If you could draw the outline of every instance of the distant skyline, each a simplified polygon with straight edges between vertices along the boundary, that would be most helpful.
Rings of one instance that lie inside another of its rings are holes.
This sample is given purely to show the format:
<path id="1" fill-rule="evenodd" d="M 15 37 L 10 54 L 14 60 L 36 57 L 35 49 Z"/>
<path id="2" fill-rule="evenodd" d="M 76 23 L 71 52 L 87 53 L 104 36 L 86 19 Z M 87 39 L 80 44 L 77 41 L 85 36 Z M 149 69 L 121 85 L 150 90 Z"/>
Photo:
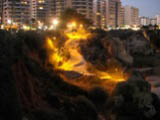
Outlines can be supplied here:
<path id="1" fill-rule="evenodd" d="M 123 7 L 125 5 L 129 5 L 139 8 L 140 12 L 140 16 L 152 17 L 156 17 L 154 16 L 159 14 L 160 16 L 160 0 L 121 0 Z"/>

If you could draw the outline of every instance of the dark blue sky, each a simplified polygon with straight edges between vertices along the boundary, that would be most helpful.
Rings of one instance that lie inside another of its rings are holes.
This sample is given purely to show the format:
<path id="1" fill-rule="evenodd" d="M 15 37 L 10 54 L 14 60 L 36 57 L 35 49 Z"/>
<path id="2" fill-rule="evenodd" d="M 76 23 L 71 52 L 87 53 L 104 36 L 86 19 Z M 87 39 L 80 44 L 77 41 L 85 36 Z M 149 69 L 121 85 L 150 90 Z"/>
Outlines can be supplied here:
<path id="1" fill-rule="evenodd" d="M 140 9 L 140 16 L 153 17 L 155 17 L 155 15 L 160 14 L 160 0 L 121 0 L 123 6 L 124 5 L 131 5 L 136 7 Z"/>

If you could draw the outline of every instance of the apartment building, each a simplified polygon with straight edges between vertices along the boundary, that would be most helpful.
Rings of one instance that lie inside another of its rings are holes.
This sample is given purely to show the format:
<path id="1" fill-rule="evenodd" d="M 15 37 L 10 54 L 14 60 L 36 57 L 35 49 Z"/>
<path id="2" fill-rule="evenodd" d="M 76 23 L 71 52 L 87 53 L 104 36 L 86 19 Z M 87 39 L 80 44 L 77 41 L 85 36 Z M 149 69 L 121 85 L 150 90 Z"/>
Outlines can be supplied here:
<path id="1" fill-rule="evenodd" d="M 124 10 L 125 8 L 125 25 L 131 25 L 129 26 L 139 25 L 139 9 L 132 6 L 126 5 L 128 6 L 125 6 Z"/>
<path id="2" fill-rule="evenodd" d="M 49 11 L 50 3 L 49 5 L 50 0 L 21 0 L 17 1 L 11 0 L 4 0 L 3 7 L 4 5 L 3 10 L 3 23 L 6 24 L 10 24 L 10 20 L 12 24 L 13 23 L 17 23 L 18 25 L 27 23 L 28 24 L 32 22 L 32 20 L 45 22 L 48 17 L 50 16 Z"/>
<path id="3" fill-rule="evenodd" d="M 59 17 L 64 10 L 69 7 L 71 7 L 71 5 L 68 5 L 70 1 L 68 0 L 54 0 L 52 1 L 53 11 L 51 12 L 54 12 L 55 16 Z"/>
<path id="4" fill-rule="evenodd" d="M 160 25 L 160 15 L 156 15 L 155 17 L 156 21 L 156 24 L 159 25 Z"/>
<path id="5" fill-rule="evenodd" d="M 32 20 L 44 22 L 45 23 L 49 21 L 55 17 L 59 17 L 63 11 L 67 8 L 71 8 L 76 10 L 79 13 L 84 15 L 84 16 L 92 21 L 96 27 L 103 28 L 115 28 L 125 24 L 131 24 L 129 20 L 131 19 L 132 24 L 136 24 L 138 20 L 137 20 L 139 12 L 138 9 L 132 7 L 128 8 L 127 7 L 123 8 L 121 5 L 121 1 L 119 0 L 22 0 L 18 1 L 8 0 L 4 0 L 4 4 L 3 15 L 4 16 L 3 20 L 5 24 L 8 24 L 9 20 L 10 20 L 19 24 L 27 23 L 27 22 L 31 23 L 33 21 Z M 125 14 L 127 14 L 127 18 L 129 15 L 129 18 L 125 19 Z"/>
<path id="6" fill-rule="evenodd" d="M 121 27 L 125 26 L 125 11 L 124 7 L 121 7 L 120 18 L 120 25 Z"/>
<path id="7" fill-rule="evenodd" d="M 3 18 L 2 13 L 3 11 L 2 10 L 3 6 L 2 2 L 3 4 L 2 0 L 0 0 L 0 25 L 2 22 L 2 16 Z"/>
<path id="8" fill-rule="evenodd" d="M 121 16 L 120 18 L 121 8 L 121 1 L 119 0 L 107 0 L 108 14 L 107 19 L 108 17 L 107 21 L 108 25 L 106 26 L 114 28 L 120 26 L 120 22 Z"/>
<path id="9" fill-rule="evenodd" d="M 70 2 L 72 5 L 71 9 L 72 8 L 76 10 L 78 11 L 76 12 L 83 14 L 85 16 L 87 16 L 85 17 L 92 20 L 93 14 L 93 0 L 72 0 L 72 2 Z"/>
<path id="10" fill-rule="evenodd" d="M 50 9 L 50 4 L 51 6 L 50 2 L 51 4 L 50 0 L 30 0 L 30 13 L 31 11 L 30 17 L 31 19 L 35 19 L 37 21 L 45 22 L 48 17 L 49 17 L 51 13 L 49 15 Z"/>
<path id="11" fill-rule="evenodd" d="M 142 16 L 144 17 L 140 17 L 139 20 L 139 22 L 140 26 L 144 26 L 152 24 L 151 23 L 151 19 L 148 17 Z"/>
<path id="12" fill-rule="evenodd" d="M 3 7 L 3 23 L 6 24 L 17 24 L 19 25 L 24 24 L 28 22 L 29 22 L 30 15 L 29 2 L 31 1 L 27 0 L 16 1 L 8 0 L 4 0 Z"/>
<path id="13" fill-rule="evenodd" d="M 106 11 L 106 1 L 104 0 L 94 0 L 93 3 L 93 14 L 94 12 L 93 21 L 95 22 L 93 22 L 96 27 L 101 28 L 105 28 L 106 22 L 106 14 L 107 16 Z"/>
<path id="14" fill-rule="evenodd" d="M 94 8 L 93 6 L 94 10 L 94 25 L 99 27 L 102 28 L 109 28 L 107 27 L 115 28 L 119 26 L 120 26 L 121 22 L 121 1 L 119 0 L 94 0 Z"/>
<path id="15" fill-rule="evenodd" d="M 4 2 L 3 7 L 4 5 L 3 11 L 4 9 L 3 16 L 4 16 L 3 21 L 6 25 L 8 21 L 16 22 L 16 23 L 20 24 L 24 23 L 28 21 L 32 22 L 32 20 L 37 21 L 46 22 L 51 20 L 49 19 L 53 19 L 53 17 L 57 17 L 60 16 L 63 11 L 67 8 L 72 8 L 76 10 L 77 10 L 78 13 L 82 14 L 87 18 L 91 19 L 92 21 L 93 15 L 93 0 L 21 0 L 17 1 L 11 0 L 4 0 Z"/>
<path id="16" fill-rule="evenodd" d="M 155 18 L 151 18 L 150 21 L 151 26 L 152 25 L 156 25 L 157 23 L 156 24 L 156 19 Z"/>
<path id="17" fill-rule="evenodd" d="M 92 21 L 93 13 L 93 0 L 53 0 L 54 4 L 54 8 L 55 14 L 56 16 L 60 16 L 63 11 L 67 8 L 71 8 L 75 9 L 78 13 L 82 14 L 87 18 L 91 19 Z"/>

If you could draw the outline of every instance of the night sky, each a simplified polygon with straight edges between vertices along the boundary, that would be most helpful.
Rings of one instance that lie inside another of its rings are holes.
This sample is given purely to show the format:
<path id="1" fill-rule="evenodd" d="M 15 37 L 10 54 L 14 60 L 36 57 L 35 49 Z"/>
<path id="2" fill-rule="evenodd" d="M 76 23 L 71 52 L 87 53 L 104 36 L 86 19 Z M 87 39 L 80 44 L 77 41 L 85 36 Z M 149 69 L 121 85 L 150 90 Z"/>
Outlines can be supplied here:
<path id="1" fill-rule="evenodd" d="M 154 16 L 158 14 L 160 15 L 160 0 L 121 0 L 123 6 L 124 5 L 131 5 L 136 7 L 140 9 L 140 16 L 152 17 L 156 17 Z"/>

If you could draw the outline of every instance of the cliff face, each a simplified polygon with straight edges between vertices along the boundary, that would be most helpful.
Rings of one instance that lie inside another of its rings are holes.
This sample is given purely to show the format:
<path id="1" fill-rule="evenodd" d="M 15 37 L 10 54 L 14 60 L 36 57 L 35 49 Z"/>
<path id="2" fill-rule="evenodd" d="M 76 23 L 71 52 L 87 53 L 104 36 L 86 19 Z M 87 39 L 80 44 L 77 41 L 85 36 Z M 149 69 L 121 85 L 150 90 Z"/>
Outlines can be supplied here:
<path id="1" fill-rule="evenodd" d="M 83 74 L 78 74 L 73 72 L 59 71 L 55 70 L 53 65 L 49 64 L 47 60 L 47 53 L 43 46 L 46 35 L 52 35 L 47 33 L 41 34 L 34 32 L 24 32 L 13 34 L 7 32 L 1 31 L 0 34 L 1 39 L 0 44 L 0 78 L 1 82 L 0 87 L 0 119 L 14 119 L 18 120 L 22 119 L 22 111 L 29 120 L 44 120 L 48 119 L 53 120 L 73 120 L 89 120 L 108 119 L 112 120 L 127 119 L 143 119 L 152 120 L 150 119 L 158 120 L 160 111 L 160 101 L 158 97 L 151 92 L 151 87 L 138 73 L 134 73 L 128 81 L 116 84 L 116 85 L 106 81 L 104 85 L 104 80 L 100 79 L 95 76 L 83 76 Z M 97 36 L 90 39 L 85 42 L 81 43 L 81 52 L 86 61 L 94 65 L 99 70 L 104 70 L 106 64 L 109 68 L 108 62 L 113 60 L 120 65 L 125 67 L 129 65 L 130 67 L 135 62 L 133 58 L 137 55 L 142 55 L 147 56 L 152 54 L 152 49 L 149 43 L 142 33 L 132 32 L 127 32 L 114 33 L 95 33 Z M 92 89 L 87 90 L 79 85 L 82 84 L 86 86 L 93 83 Z M 102 87 L 107 86 L 112 88 L 113 92 L 111 93 Z M 61 76 L 62 74 L 71 82 L 67 82 Z M 79 84 L 70 84 L 76 81 Z M 98 89 L 96 85 L 100 86 Z"/>
<path id="2" fill-rule="evenodd" d="M 145 56 L 154 54 L 153 53 L 153 49 L 152 49 L 149 41 L 144 37 L 142 33 L 133 33 L 132 35 L 127 38 L 129 39 L 126 39 L 125 43 L 124 43 L 128 52 L 132 55 L 143 55 Z"/>
<path id="3" fill-rule="evenodd" d="M 112 35 L 117 37 L 120 38 L 121 42 L 122 40 L 128 53 L 130 53 L 132 55 L 143 55 L 145 56 L 153 54 L 152 40 L 151 42 L 150 39 L 153 39 L 150 34 L 152 34 L 153 31 L 148 32 L 140 31 L 114 31 L 109 33 L 112 34 Z M 156 42 L 159 39 L 155 39 Z M 159 36 L 157 35 L 155 34 L 155 36 Z"/>

